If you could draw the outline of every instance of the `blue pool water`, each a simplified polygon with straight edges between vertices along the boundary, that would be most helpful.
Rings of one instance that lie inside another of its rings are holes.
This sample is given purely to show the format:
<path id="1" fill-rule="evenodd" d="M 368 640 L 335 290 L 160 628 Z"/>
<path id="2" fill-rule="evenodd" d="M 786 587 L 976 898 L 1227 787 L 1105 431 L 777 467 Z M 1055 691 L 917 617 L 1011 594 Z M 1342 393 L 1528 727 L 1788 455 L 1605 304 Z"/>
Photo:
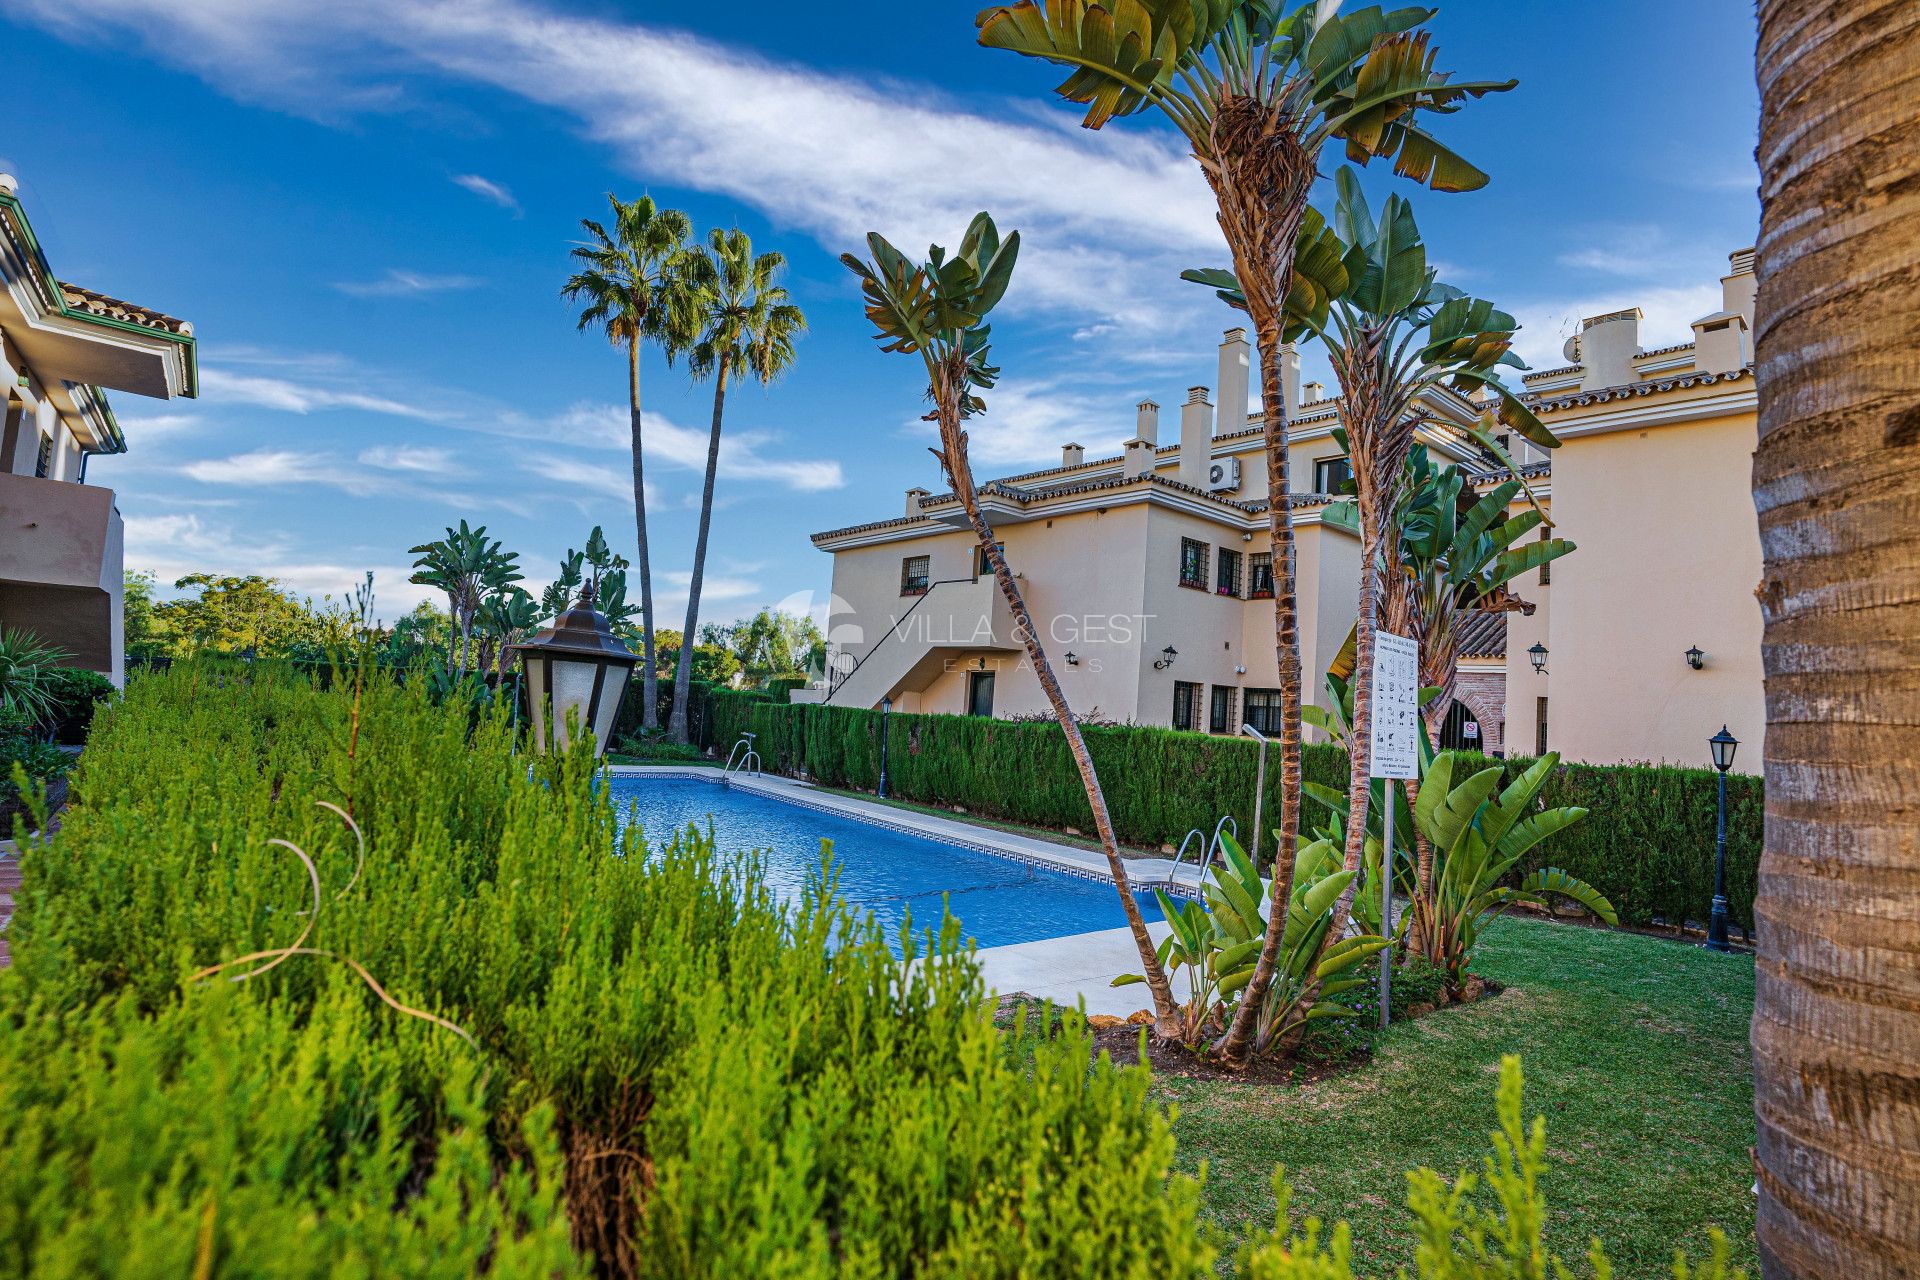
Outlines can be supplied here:
<path id="1" fill-rule="evenodd" d="M 691 821 L 704 831 L 710 818 L 721 850 L 767 850 L 767 877 L 776 894 L 795 900 L 819 864 L 821 839 L 832 839 L 843 897 L 874 914 L 892 936 L 909 909 L 917 932 L 940 921 L 943 897 L 967 936 L 984 948 L 1123 926 L 1126 922 L 1112 885 L 814 810 L 700 780 L 626 776 L 612 779 L 613 800 L 623 819 L 633 805 L 648 843 L 665 844 Z M 1139 904 L 1150 920 L 1160 917 L 1151 895 L 1143 895 Z"/>

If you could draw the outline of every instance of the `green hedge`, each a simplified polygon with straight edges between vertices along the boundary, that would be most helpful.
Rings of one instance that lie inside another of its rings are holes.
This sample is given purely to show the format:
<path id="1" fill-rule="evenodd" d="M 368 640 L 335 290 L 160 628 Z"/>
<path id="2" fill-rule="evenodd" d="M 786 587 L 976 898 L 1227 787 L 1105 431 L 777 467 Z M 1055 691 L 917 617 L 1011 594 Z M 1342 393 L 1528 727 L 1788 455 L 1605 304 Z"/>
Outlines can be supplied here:
<path id="1" fill-rule="evenodd" d="M 1096 1059 L 1084 1026 L 1025 1045 L 1000 1035 L 984 1012 L 978 968 L 953 927 L 915 948 L 855 916 L 822 884 L 788 905 L 776 899 L 751 856 L 721 857 L 694 828 L 652 851 L 622 830 L 591 758 L 516 758 L 505 707 L 431 706 L 424 681 L 336 678 L 327 690 L 286 670 L 184 663 L 140 679 L 99 714 L 59 832 L 24 855 L 11 967 L 0 981 L 0 1274 L 35 1275 L 582 1277 L 1147 1275 L 1175 1280 L 1213 1275 L 1215 1233 L 1198 1219 L 1198 1181 L 1175 1171 L 1168 1116 L 1148 1101 L 1149 1072 Z M 459 1029 L 407 1015 L 380 1000 L 348 961 L 377 978 L 392 999 Z M 364 863 L 351 832 L 320 800 L 350 809 L 366 834 Z"/>
<path id="2" fill-rule="evenodd" d="M 1566 764 L 1542 793 L 1545 805 L 1583 804 L 1592 815 L 1544 845 L 1537 856 L 1598 886 L 1628 923 L 1707 919 L 1712 896 L 1715 774 L 1704 769 Z M 1091 812 L 1059 728 L 1049 721 L 1015 722 L 976 717 L 897 714 L 888 717 L 888 791 L 894 797 L 1040 827 L 1091 830 Z M 1084 730 L 1120 841 L 1147 849 L 1177 843 L 1194 827 L 1210 832 L 1221 815 L 1232 814 L 1243 837 L 1251 832 L 1258 748 L 1251 740 L 1145 727 L 1088 727 Z M 881 713 L 821 704 L 778 704 L 756 696 L 717 689 L 710 695 L 705 744 L 726 750 L 743 731 L 753 731 L 766 769 L 808 776 L 824 785 L 870 791 L 878 784 Z M 1729 778 L 1728 890 L 1732 920 L 1750 929 L 1762 816 L 1761 779 L 1736 774 Z M 1347 756 L 1335 745 L 1308 745 L 1302 758 L 1305 779 L 1345 789 Z M 1280 791 L 1277 763 L 1270 754 L 1265 813 L 1276 813 Z M 1319 818 L 1310 803 L 1304 819 L 1310 826 Z M 1507 760 L 1510 773 L 1531 762 Z"/>

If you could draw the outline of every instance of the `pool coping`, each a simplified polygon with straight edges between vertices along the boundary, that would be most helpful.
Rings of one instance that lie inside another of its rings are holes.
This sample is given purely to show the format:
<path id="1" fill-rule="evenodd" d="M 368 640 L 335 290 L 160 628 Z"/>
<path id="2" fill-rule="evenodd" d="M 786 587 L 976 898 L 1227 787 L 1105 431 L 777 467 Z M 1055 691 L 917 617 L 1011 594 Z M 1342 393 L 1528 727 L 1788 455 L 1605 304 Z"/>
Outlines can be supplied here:
<path id="1" fill-rule="evenodd" d="M 774 775 L 723 775 L 710 768 L 668 765 L 611 765 L 605 768 L 614 777 L 653 777 L 697 780 L 909 835 L 913 835 L 1111 885 L 1114 881 L 1103 853 L 825 792 L 812 784 Z M 1198 868 L 1191 863 L 1175 868 L 1172 858 L 1136 858 L 1124 860 L 1129 884 L 1138 891 L 1160 888 L 1183 897 L 1198 896 Z"/>

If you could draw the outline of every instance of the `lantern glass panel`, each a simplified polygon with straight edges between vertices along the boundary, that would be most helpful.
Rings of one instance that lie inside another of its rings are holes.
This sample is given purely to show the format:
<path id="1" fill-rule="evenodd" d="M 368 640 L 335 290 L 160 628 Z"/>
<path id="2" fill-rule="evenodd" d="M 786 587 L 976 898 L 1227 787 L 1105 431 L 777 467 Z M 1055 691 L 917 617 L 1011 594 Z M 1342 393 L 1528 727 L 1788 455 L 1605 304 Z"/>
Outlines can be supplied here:
<path id="1" fill-rule="evenodd" d="M 608 747 L 631 672 L 626 663 L 610 663 L 606 664 L 606 672 L 592 726 L 595 736 L 597 754 L 604 754 Z"/>
<path id="2" fill-rule="evenodd" d="M 571 745 L 573 733 L 576 727 L 590 725 L 590 707 L 600 663 L 590 659 L 582 659 L 555 654 L 551 661 L 554 736 L 557 749 L 564 749 Z"/>
<path id="3" fill-rule="evenodd" d="M 530 650 L 521 650 L 521 656 L 525 677 L 533 740 L 541 751 L 546 750 L 547 736 L 549 681 L 549 661 L 546 655 Z"/>

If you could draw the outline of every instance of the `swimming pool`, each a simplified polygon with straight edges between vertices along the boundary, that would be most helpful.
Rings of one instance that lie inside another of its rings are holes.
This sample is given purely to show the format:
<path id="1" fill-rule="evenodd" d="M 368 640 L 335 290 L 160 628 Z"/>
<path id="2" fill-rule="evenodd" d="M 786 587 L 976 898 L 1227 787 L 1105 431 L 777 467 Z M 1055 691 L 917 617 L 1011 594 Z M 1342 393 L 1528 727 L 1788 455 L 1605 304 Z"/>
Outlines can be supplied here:
<path id="1" fill-rule="evenodd" d="M 892 935 L 910 909 L 916 931 L 939 922 L 943 896 L 965 933 L 983 948 L 1124 926 L 1125 919 L 1112 883 L 1080 877 L 697 779 L 617 775 L 611 780 L 613 799 L 624 820 L 632 804 L 648 843 L 666 843 L 691 821 L 705 830 L 709 817 L 721 850 L 766 849 L 768 881 L 777 894 L 796 899 L 819 862 L 820 839 L 832 839 L 844 898 L 874 914 Z M 1140 907 L 1150 920 L 1160 918 L 1152 894 L 1141 894 Z"/>

